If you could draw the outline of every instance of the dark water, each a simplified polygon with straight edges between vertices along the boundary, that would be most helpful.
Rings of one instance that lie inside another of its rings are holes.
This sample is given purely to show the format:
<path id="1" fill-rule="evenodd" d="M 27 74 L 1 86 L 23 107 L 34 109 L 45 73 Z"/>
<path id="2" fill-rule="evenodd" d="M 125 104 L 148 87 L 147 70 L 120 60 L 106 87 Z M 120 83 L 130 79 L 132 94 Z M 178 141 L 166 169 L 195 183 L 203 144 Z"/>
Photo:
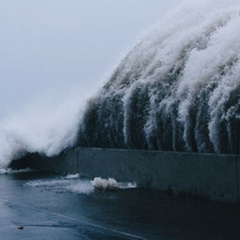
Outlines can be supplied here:
<path id="1" fill-rule="evenodd" d="M 240 211 L 239 207 L 232 205 L 217 203 L 171 195 L 152 190 L 136 189 L 132 189 L 113 191 L 94 191 L 88 194 L 78 194 L 71 191 L 67 191 L 60 187 L 56 181 L 63 178 L 57 175 L 32 172 L 10 175 L 0 175 L 0 189 L 1 193 L 0 202 L 0 239 L 42 239 L 117 239 L 153 239 L 164 240 L 168 239 L 185 240 L 185 239 L 208 240 L 239 239 L 240 233 Z M 33 183 L 46 183 L 38 186 L 34 188 Z M 76 179 L 81 182 L 85 180 Z M 18 228 L 23 226 L 23 230 Z"/>
<path id="2" fill-rule="evenodd" d="M 213 153 L 240 153 L 240 59 L 239 28 L 240 18 L 238 1 L 228 1 L 227 5 L 223 2 L 212 0 L 201 2 L 187 3 L 157 26 L 147 35 L 139 43 L 122 61 L 116 69 L 109 80 L 95 97 L 90 100 L 80 125 L 78 146 L 150 149 L 173 151 L 208 152 Z"/>

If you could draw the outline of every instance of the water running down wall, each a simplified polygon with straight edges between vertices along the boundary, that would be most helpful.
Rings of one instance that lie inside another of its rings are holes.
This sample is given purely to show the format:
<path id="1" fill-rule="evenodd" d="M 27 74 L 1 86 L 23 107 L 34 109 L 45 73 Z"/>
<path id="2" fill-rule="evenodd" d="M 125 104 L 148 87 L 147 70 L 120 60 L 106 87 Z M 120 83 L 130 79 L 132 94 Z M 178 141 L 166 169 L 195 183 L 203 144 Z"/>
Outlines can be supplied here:
<path id="1" fill-rule="evenodd" d="M 240 154 L 240 34 L 239 30 L 240 22 L 240 2 L 233 0 L 228 1 L 210 0 L 202 1 L 187 1 L 176 11 L 170 15 L 141 40 L 135 48 L 126 56 L 115 70 L 110 80 L 106 83 L 98 94 L 90 100 L 81 121 L 78 136 L 78 146 L 92 147 L 144 149 L 171 151 L 181 151 L 207 153 L 217 153 Z"/>

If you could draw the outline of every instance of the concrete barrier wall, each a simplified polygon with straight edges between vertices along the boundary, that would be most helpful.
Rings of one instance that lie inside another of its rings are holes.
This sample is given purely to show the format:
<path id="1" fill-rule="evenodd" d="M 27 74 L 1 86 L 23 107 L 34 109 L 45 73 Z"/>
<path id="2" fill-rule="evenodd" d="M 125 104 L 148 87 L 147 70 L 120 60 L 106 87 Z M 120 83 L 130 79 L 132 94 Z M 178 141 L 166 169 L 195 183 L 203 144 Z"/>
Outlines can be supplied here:
<path id="1" fill-rule="evenodd" d="M 78 149 L 79 174 L 83 176 L 92 178 L 98 176 L 105 178 L 110 177 L 116 178 L 119 181 L 135 181 L 141 187 L 145 187 L 167 191 L 191 193 L 189 194 L 220 201 L 239 203 L 239 157 L 235 155 L 227 155 L 205 154 L 167 152 L 109 149 Z"/>
<path id="2" fill-rule="evenodd" d="M 144 187 L 167 191 L 186 193 L 214 200 L 235 203 L 239 203 L 240 198 L 239 194 L 240 190 L 239 188 L 240 162 L 240 156 L 236 155 L 201 154 L 193 153 L 167 152 L 138 150 L 106 149 L 79 148 L 65 153 L 60 156 L 53 158 L 39 157 L 31 158 L 26 165 L 35 168 L 43 170 L 53 170 L 61 172 L 79 173 L 81 176 L 89 178 L 100 177 L 105 178 L 112 177 L 119 181 L 128 182 L 136 182 L 139 187 Z"/>

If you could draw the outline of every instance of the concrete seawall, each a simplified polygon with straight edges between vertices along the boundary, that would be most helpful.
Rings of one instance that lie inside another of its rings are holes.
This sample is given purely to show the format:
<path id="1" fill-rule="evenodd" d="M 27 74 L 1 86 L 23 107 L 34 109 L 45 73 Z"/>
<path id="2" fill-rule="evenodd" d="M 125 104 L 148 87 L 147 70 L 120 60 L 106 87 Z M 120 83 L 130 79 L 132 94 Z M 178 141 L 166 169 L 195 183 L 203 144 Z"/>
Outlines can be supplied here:
<path id="1" fill-rule="evenodd" d="M 240 177 L 240 155 L 234 155 L 201 154 L 193 153 L 171 152 L 136 150 L 79 148 L 64 153 L 57 157 L 49 158 L 34 154 L 18 161 L 13 161 L 12 167 L 16 168 L 25 167 L 30 167 L 34 169 L 55 171 L 73 173 L 79 173 L 81 176 L 89 178 L 100 177 L 105 178 L 112 177 L 119 181 L 128 182 L 136 182 L 139 187 L 143 187 L 156 189 L 164 191 L 170 191 L 178 193 L 186 193 L 214 200 L 239 204 L 240 198 Z"/>

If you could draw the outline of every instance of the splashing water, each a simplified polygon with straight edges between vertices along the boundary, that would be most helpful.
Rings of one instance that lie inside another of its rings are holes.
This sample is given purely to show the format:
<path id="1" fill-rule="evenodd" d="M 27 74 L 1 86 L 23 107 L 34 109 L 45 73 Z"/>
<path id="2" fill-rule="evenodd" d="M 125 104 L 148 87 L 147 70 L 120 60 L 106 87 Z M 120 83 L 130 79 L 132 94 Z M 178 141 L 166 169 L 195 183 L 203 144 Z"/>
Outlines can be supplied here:
<path id="1" fill-rule="evenodd" d="M 94 178 L 92 181 L 85 179 L 81 179 L 78 174 L 72 175 L 71 174 L 64 177 L 62 177 L 54 179 L 43 179 L 31 181 L 25 184 L 28 186 L 42 188 L 46 190 L 50 190 L 58 192 L 70 192 L 78 194 L 89 194 L 93 193 L 95 189 L 110 190 L 108 189 L 113 190 L 113 189 L 118 190 L 130 189 L 137 188 L 137 185 L 134 183 L 129 183 L 117 182 L 115 179 L 111 178 L 107 179 L 103 179 L 98 177 Z"/>
<path id="2" fill-rule="evenodd" d="M 240 153 L 240 34 L 239 30 L 240 22 L 240 1 L 231 0 L 227 1 L 214 0 L 194 1 L 185 1 L 185 2 L 152 29 L 122 61 L 115 70 L 112 76 L 99 93 L 89 101 L 83 118 L 81 122 L 78 138 L 78 146 L 148 149 L 154 149 L 172 151 L 210 152 L 221 153 Z"/>
<path id="3" fill-rule="evenodd" d="M 69 176 L 53 179 L 47 179 L 30 181 L 26 184 L 27 186 L 36 187 L 42 188 L 46 190 L 51 190 L 57 192 L 72 192 L 78 194 L 90 194 L 94 192 L 94 188 L 91 184 L 89 180 L 84 179 L 80 179 L 78 175 L 67 175 Z"/>
<path id="4" fill-rule="evenodd" d="M 56 155 L 66 148 L 75 146 L 77 141 L 77 146 L 152 149 L 171 151 L 212 152 L 219 153 L 240 153 L 240 40 L 240 3 L 236 0 L 221 1 L 217 0 L 190 0 L 185 2 L 176 9 L 147 33 L 122 61 L 114 71 L 110 79 L 94 97 L 88 101 L 83 115 L 80 110 L 84 98 L 79 97 L 80 93 L 71 95 L 68 101 L 48 105 L 49 101 L 29 104 L 25 110 L 5 119 L 0 119 L 0 169 L 6 167 L 12 159 L 18 158 L 29 152 L 37 152 L 49 156 Z"/>
<path id="5" fill-rule="evenodd" d="M 92 186 L 97 189 L 107 190 L 108 189 L 112 190 L 115 189 L 126 189 L 137 188 L 137 186 L 135 182 L 130 183 L 118 182 L 113 178 L 103 179 L 100 177 L 95 177 L 91 182 Z"/>
<path id="6" fill-rule="evenodd" d="M 69 97 L 63 97 L 63 100 L 58 96 L 53 96 L 54 94 L 43 96 L 37 98 L 22 109 L 12 115 L 0 120 L 0 169 L 7 168 L 11 160 L 21 158 L 27 153 L 32 153 L 37 152 L 49 156 L 53 156 L 58 154 L 65 149 L 73 146 L 76 140 L 78 129 L 79 119 L 79 115 L 89 93 L 82 90 L 77 93 L 75 91 L 71 92 Z"/>

